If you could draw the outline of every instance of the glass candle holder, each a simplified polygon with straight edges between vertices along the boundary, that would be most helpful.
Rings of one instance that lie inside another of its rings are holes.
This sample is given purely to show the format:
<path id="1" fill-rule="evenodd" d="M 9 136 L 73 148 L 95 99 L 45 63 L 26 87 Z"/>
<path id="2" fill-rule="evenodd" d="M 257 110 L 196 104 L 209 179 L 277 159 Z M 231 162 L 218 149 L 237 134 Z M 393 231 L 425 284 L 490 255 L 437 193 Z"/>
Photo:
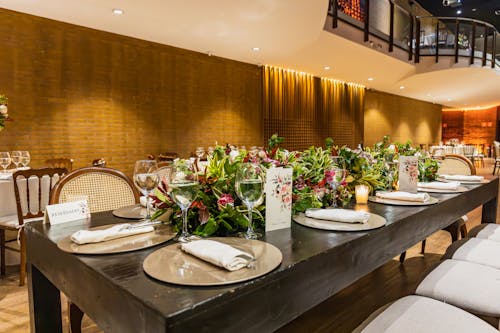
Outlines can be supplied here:
<path id="1" fill-rule="evenodd" d="M 356 203 L 361 204 L 367 204 L 370 190 L 368 186 L 366 185 L 361 185 L 363 184 L 359 185 L 356 185 L 355 188 L 355 193 Z"/>

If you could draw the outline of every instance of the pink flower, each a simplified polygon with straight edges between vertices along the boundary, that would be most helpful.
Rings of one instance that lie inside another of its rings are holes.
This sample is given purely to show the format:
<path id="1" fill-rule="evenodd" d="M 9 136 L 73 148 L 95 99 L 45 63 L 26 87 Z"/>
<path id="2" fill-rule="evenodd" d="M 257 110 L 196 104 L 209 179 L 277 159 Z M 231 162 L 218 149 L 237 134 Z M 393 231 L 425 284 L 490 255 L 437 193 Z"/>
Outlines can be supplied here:
<path id="1" fill-rule="evenodd" d="M 231 207 L 234 203 L 234 200 L 230 194 L 222 194 L 220 198 L 217 200 L 217 204 L 220 210 L 224 209 L 227 205 L 231 205 Z"/>

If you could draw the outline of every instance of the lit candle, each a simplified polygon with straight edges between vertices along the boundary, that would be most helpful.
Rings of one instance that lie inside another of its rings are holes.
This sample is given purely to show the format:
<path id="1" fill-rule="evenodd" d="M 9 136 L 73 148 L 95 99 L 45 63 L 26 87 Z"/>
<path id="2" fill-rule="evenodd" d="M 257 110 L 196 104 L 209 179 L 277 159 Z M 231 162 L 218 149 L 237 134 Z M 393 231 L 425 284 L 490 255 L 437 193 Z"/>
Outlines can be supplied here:
<path id="1" fill-rule="evenodd" d="M 356 185 L 355 188 L 355 194 L 356 202 L 359 204 L 365 204 L 368 202 L 369 188 L 367 185 Z"/>

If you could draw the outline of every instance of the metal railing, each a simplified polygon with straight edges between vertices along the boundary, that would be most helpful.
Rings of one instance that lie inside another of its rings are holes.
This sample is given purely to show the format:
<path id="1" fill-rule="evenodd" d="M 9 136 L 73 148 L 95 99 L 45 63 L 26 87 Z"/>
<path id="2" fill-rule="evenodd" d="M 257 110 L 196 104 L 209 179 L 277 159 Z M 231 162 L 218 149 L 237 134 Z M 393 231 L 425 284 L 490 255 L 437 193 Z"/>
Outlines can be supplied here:
<path id="1" fill-rule="evenodd" d="M 413 16 L 410 12 L 396 4 L 391 0 L 330 0 L 328 13 L 332 18 L 332 28 L 337 28 L 339 20 L 351 25 L 363 31 L 363 42 L 369 42 L 369 36 L 374 36 L 388 43 L 388 51 L 393 52 L 395 47 L 407 52 L 409 61 L 420 62 L 420 57 L 431 56 L 435 57 L 435 61 L 439 62 L 439 57 L 453 57 L 456 63 L 463 57 L 469 58 L 469 64 L 479 64 L 483 66 L 500 67 L 500 46 L 497 46 L 500 35 L 493 25 L 486 22 L 466 18 L 450 17 Z"/>

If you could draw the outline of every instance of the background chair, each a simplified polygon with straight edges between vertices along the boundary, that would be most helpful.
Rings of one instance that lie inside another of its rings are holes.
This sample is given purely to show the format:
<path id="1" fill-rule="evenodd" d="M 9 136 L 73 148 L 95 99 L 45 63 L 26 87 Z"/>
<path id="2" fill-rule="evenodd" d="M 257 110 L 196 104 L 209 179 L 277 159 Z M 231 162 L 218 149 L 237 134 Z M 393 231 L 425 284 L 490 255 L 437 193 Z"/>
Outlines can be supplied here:
<path id="1" fill-rule="evenodd" d="M 17 216 L 13 215 L 0 218 L 0 237 L 1 259 L 0 269 L 2 277 L 5 273 L 5 248 L 20 252 L 20 286 L 24 285 L 26 274 L 26 255 L 25 238 L 23 232 L 19 232 L 19 250 L 13 245 L 6 244 L 17 240 L 6 241 L 5 236 L 5 230 L 19 231 L 25 223 L 43 219 L 45 207 L 49 201 L 49 194 L 55 183 L 57 183 L 62 176 L 67 173 L 67 170 L 62 168 L 45 168 L 43 169 L 34 169 L 18 171 L 13 174 L 14 189 L 17 211 Z"/>
<path id="2" fill-rule="evenodd" d="M 494 152 L 493 150 L 494 158 L 494 166 L 492 175 L 493 174 L 494 176 L 497 169 L 497 167 L 500 171 L 500 142 L 496 141 L 495 140 L 493 144 L 494 146 Z"/>
<path id="3" fill-rule="evenodd" d="M 109 168 L 97 167 L 88 167 L 75 170 L 65 177 L 56 185 L 51 193 L 50 200 L 50 204 L 62 203 L 70 201 L 76 196 L 86 196 L 89 204 L 89 209 L 91 213 L 111 210 L 130 205 L 139 203 L 139 194 L 132 181 L 124 174 L 121 171 Z M 84 313 L 77 305 L 68 300 L 68 313 L 71 331 L 73 333 L 81 332 L 81 324 Z"/>
<path id="4" fill-rule="evenodd" d="M 45 164 L 50 168 L 63 168 L 67 170 L 68 172 L 72 171 L 73 165 L 74 160 L 70 158 L 54 158 L 52 159 L 46 159 Z"/>

